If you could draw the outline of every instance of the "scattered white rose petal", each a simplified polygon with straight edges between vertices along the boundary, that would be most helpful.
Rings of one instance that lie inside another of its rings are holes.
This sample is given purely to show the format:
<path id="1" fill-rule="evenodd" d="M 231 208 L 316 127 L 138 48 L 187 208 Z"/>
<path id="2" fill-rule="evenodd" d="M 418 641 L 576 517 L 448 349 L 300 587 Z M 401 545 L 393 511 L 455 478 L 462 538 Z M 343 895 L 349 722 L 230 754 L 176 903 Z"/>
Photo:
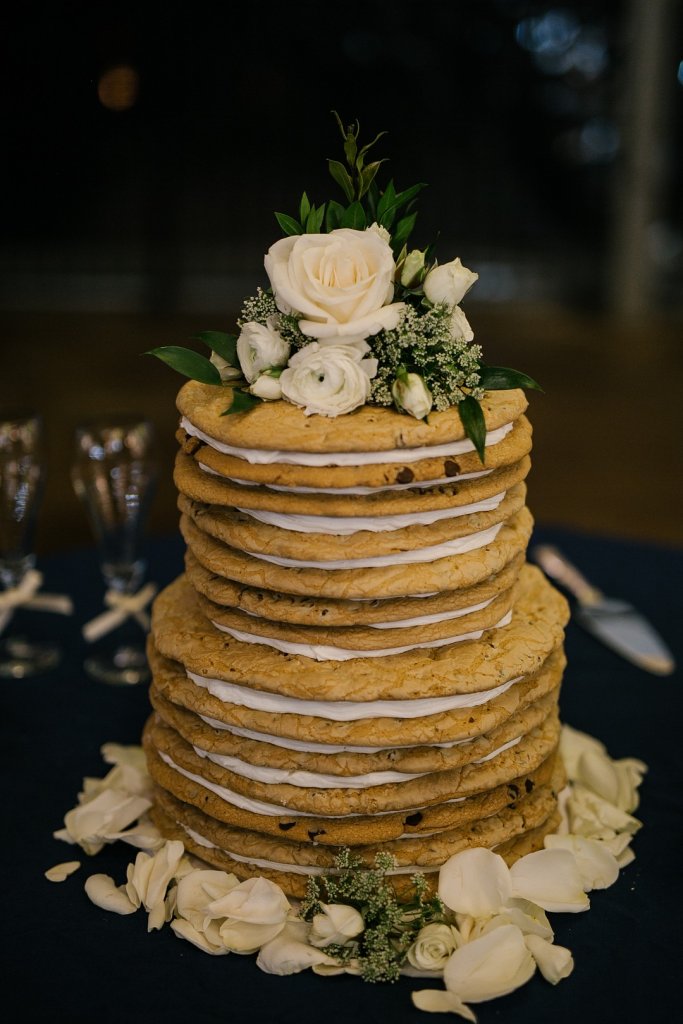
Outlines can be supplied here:
<path id="1" fill-rule="evenodd" d="M 617 879 L 619 875 L 619 866 L 613 854 L 600 841 L 580 836 L 571 835 L 565 836 L 550 835 L 545 837 L 544 844 L 546 849 L 564 849 L 569 851 L 574 857 L 586 892 L 611 886 Z"/>
<path id="2" fill-rule="evenodd" d="M 508 924 L 516 925 L 524 935 L 533 934 L 552 940 L 553 932 L 547 917 L 542 908 L 526 900 L 511 900 L 509 905 L 503 909 L 497 914 L 487 919 L 480 919 L 471 933 L 470 940 L 480 937 L 498 927 Z"/>
<path id="3" fill-rule="evenodd" d="M 284 976 L 300 972 L 315 965 L 334 967 L 338 966 L 336 961 L 321 950 L 310 945 L 306 941 L 309 928 L 305 921 L 289 920 L 278 936 L 261 947 L 257 960 L 257 966 L 266 973 Z"/>
<path id="4" fill-rule="evenodd" d="M 143 749 L 140 745 L 123 745 L 112 742 L 107 742 L 99 749 L 105 763 L 114 765 L 125 764 L 130 765 L 142 774 L 147 774 L 146 759 Z"/>
<path id="5" fill-rule="evenodd" d="M 93 854 L 98 852 L 109 839 L 110 835 L 117 833 L 129 826 L 151 807 L 151 801 L 145 797 L 136 796 L 117 790 L 105 789 L 92 799 L 68 812 L 64 819 L 66 829 L 54 834 L 56 837 L 81 846 L 87 853 Z"/>
<path id="6" fill-rule="evenodd" d="M 506 994 L 526 983 L 535 971 L 535 961 L 527 948 L 521 931 L 515 925 L 504 925 L 481 937 L 471 941 L 455 950 L 444 969 L 444 981 L 448 990 L 466 1002 L 478 1002 L 490 1000 Z"/>
<path id="7" fill-rule="evenodd" d="M 247 922 L 261 924 L 283 923 L 292 908 L 278 885 L 262 877 L 255 877 L 240 883 L 222 897 L 209 904 L 208 913 L 213 917 L 227 917 Z"/>
<path id="8" fill-rule="evenodd" d="M 573 834 L 583 834 L 590 838 L 599 838 L 602 830 L 634 834 L 643 826 L 640 821 L 603 798 L 584 785 L 576 783 L 567 805 L 570 823 L 570 829 Z"/>
<path id="9" fill-rule="evenodd" d="M 222 943 L 216 944 L 210 941 L 208 937 L 202 932 L 195 929 L 189 921 L 182 918 L 176 918 L 171 923 L 171 928 L 178 937 L 183 938 L 190 942 L 198 948 L 212 955 L 226 955 L 230 952 Z"/>
<path id="10" fill-rule="evenodd" d="M 62 882 L 81 867 L 81 861 L 71 861 L 57 864 L 45 871 L 44 875 L 49 881 L 56 882 Z"/>
<path id="11" fill-rule="evenodd" d="M 127 897 L 124 887 L 117 887 L 111 877 L 103 874 L 96 874 L 89 877 L 84 884 L 85 891 L 91 901 L 102 909 L 123 915 L 127 915 L 135 912 L 137 908 Z"/>
<path id="12" fill-rule="evenodd" d="M 413 1003 L 417 1008 L 425 1012 L 438 1013 L 455 1013 L 467 1020 L 476 1023 L 477 1019 L 472 1010 L 463 1003 L 461 999 L 451 992 L 437 989 L 425 989 L 411 993 Z"/>
<path id="13" fill-rule="evenodd" d="M 532 954 L 541 973 L 546 980 L 554 985 L 571 974 L 574 967 L 571 951 L 567 948 L 555 945 L 535 935 L 526 935 L 525 941 L 528 948 Z"/>
<path id="14" fill-rule="evenodd" d="M 138 853 L 134 865 L 128 865 L 126 890 L 130 900 L 138 905 L 142 903 L 147 911 L 151 911 L 165 900 L 169 883 L 173 879 L 184 854 L 183 844 L 179 841 L 168 841 L 152 857 L 142 851 Z"/>
<path id="15" fill-rule="evenodd" d="M 509 870 L 502 857 L 485 848 L 475 848 L 456 853 L 441 868 L 439 874 L 438 893 L 445 905 L 454 911 L 480 917 L 493 914 L 506 904 L 512 894 Z"/>
<path id="16" fill-rule="evenodd" d="M 225 946 L 232 951 L 242 954 L 255 953 L 264 945 L 272 941 L 284 928 L 285 924 L 284 920 L 276 923 L 253 923 L 227 918 L 220 927 L 219 931 L 221 939 Z"/>
<path id="17" fill-rule="evenodd" d="M 178 915 L 190 922 L 198 932 L 204 932 L 212 918 L 208 911 L 209 904 L 219 899 L 239 884 L 238 879 L 232 874 L 217 870 L 192 870 L 178 881 L 176 910 Z"/>
<path id="18" fill-rule="evenodd" d="M 317 914 L 313 917 L 310 935 L 310 941 L 312 945 L 322 948 L 332 944 L 343 944 L 361 933 L 364 929 L 365 925 L 362 915 L 354 908 L 348 905 L 340 904 L 328 904 L 320 903 L 322 913 Z"/>
<path id="19" fill-rule="evenodd" d="M 582 880 L 574 856 L 567 850 L 544 850 L 528 854 L 514 863 L 510 870 L 513 895 L 532 901 L 547 911 L 568 912 L 580 912 L 588 909 L 590 904 L 583 889 Z"/>
<path id="20" fill-rule="evenodd" d="M 335 961 L 333 965 L 319 963 L 312 966 L 313 973 L 323 976 L 333 976 L 341 974 L 346 974 L 354 976 L 359 976 L 362 974 L 359 962 L 356 958 L 352 958 L 342 965 Z"/>
<path id="21" fill-rule="evenodd" d="M 605 745 L 597 739 L 566 724 L 563 724 L 560 737 L 560 753 L 568 776 L 571 781 L 576 780 L 579 760 L 584 753 L 589 752 L 605 755 L 607 753 Z"/>
<path id="22" fill-rule="evenodd" d="M 635 854 L 629 846 L 619 854 L 617 855 L 616 859 L 620 870 L 627 866 L 635 860 Z"/>

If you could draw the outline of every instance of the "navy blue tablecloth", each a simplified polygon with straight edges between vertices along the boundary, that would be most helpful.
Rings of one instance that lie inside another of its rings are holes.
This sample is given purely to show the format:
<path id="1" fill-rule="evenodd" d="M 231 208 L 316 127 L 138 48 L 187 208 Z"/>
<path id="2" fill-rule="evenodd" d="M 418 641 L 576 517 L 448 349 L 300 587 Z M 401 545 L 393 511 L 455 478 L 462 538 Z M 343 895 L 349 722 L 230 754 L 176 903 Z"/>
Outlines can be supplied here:
<path id="1" fill-rule="evenodd" d="M 226 1024 L 230 1022 L 312 1024 L 428 1021 L 428 1017 L 412 1007 L 409 993 L 425 983 L 407 978 L 394 985 L 369 985 L 349 976 L 323 980 L 309 973 L 282 979 L 260 973 L 252 956 L 211 957 L 175 937 L 169 928 L 147 935 L 145 914 L 122 917 L 99 910 L 84 896 L 83 881 L 90 873 L 105 872 L 121 883 L 135 850 L 118 843 L 93 858 L 51 837 L 75 801 L 83 776 L 106 774 L 98 749 L 106 741 L 137 743 L 148 709 L 145 688 L 114 688 L 91 682 L 84 673 L 80 625 L 99 610 L 103 590 L 94 551 L 55 557 L 43 563 L 47 589 L 72 593 L 77 610 L 72 619 L 36 614 L 33 623 L 61 640 L 65 654 L 61 666 L 44 676 L 19 682 L 0 681 L 4 820 L 1 885 L 5 955 L 5 1006 L 12 1021 Z M 570 946 L 577 963 L 573 975 L 554 989 L 537 974 L 526 987 L 500 1000 L 476 1007 L 481 1024 L 502 1020 L 524 1024 L 629 1023 L 679 1015 L 677 984 L 681 972 L 680 905 L 683 821 L 682 773 L 683 679 L 680 670 L 673 678 L 656 678 L 631 666 L 570 623 L 567 635 L 568 666 L 562 698 L 563 720 L 602 739 L 614 757 L 634 755 L 649 763 L 638 814 L 646 824 L 634 842 L 637 859 L 608 891 L 592 893 L 592 909 L 584 915 L 551 915 L 558 943 Z M 537 532 L 537 539 L 556 541 L 604 592 L 632 600 L 659 628 L 683 665 L 682 552 L 548 530 Z M 149 577 L 165 585 L 182 569 L 182 547 L 177 538 L 151 542 Z M 80 858 L 84 867 L 62 884 L 48 883 L 42 873 L 56 862 Z"/>

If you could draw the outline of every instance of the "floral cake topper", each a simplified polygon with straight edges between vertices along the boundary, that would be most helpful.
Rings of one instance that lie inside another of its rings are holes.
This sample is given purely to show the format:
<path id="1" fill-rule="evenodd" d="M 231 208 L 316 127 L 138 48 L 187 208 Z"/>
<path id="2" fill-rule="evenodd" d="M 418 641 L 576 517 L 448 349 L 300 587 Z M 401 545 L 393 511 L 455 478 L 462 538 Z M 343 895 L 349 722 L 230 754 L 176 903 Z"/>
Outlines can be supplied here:
<path id="1" fill-rule="evenodd" d="M 315 207 L 304 191 L 296 215 L 274 214 L 285 235 L 271 245 L 263 261 L 270 286 L 245 299 L 238 321 L 239 335 L 207 330 L 196 337 L 210 349 L 210 358 L 179 346 L 163 346 L 150 352 L 187 377 L 215 386 L 230 385 L 233 399 L 223 415 L 246 412 L 259 402 L 283 400 L 300 407 L 305 415 L 340 416 L 371 402 L 426 420 L 431 411 L 457 406 L 464 429 L 483 461 L 486 429 L 480 402 L 486 390 L 539 387 L 533 379 L 516 370 L 487 365 L 460 303 L 479 277 L 457 258 L 439 265 L 432 244 L 425 249 L 407 248 L 417 217 L 415 207 L 423 182 L 398 192 L 392 179 L 381 191 L 376 179 L 384 159 L 366 162 L 370 150 L 384 133 L 361 148 L 358 123 L 345 127 L 335 113 L 343 139 L 345 162 L 328 160 L 330 174 L 345 194 L 346 204 L 331 200 Z"/>

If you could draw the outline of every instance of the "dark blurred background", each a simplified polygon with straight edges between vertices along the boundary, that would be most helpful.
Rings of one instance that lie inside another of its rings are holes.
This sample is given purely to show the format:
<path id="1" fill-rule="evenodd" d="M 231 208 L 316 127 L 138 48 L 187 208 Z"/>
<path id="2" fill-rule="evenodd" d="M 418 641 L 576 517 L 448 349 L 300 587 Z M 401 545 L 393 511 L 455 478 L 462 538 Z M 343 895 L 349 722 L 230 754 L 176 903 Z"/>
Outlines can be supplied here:
<path id="1" fill-rule="evenodd" d="M 171 478 L 178 376 L 140 353 L 159 344 L 183 344 L 200 329 L 232 330 L 241 299 L 264 282 L 262 255 L 281 233 L 271 212 L 294 210 L 303 187 L 317 203 L 336 196 L 324 159 L 341 152 L 331 109 L 360 122 L 364 139 L 388 131 L 378 147 L 399 187 L 426 180 L 413 244 L 424 245 L 436 238 L 441 261 L 458 256 L 481 276 L 464 306 L 488 361 L 522 368 L 541 381 L 546 392 L 531 399 L 536 447 L 529 502 L 538 520 L 587 530 L 678 544 L 683 542 L 681 447 L 683 280 L 683 77 L 682 10 L 677 0 L 554 3 L 523 0 L 459 0 L 228 5 L 93 1 L 13 4 L 6 13 L 1 66 L 4 140 L 0 300 L 0 407 L 28 405 L 44 412 L 50 440 L 50 476 L 37 539 L 42 552 L 88 542 L 87 524 L 69 484 L 73 429 L 80 421 L 101 412 L 142 412 L 157 425 L 161 481 L 151 520 L 154 532 L 172 531 L 177 520 Z"/>

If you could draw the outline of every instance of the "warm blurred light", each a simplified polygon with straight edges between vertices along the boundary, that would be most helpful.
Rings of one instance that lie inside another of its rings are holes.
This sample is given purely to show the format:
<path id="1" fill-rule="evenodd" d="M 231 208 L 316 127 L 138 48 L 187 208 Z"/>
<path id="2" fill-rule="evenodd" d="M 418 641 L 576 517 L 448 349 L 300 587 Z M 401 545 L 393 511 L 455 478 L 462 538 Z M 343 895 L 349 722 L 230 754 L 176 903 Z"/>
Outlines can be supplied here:
<path id="1" fill-rule="evenodd" d="M 100 77 L 97 88 L 99 100 L 106 109 L 119 112 L 132 108 L 137 100 L 139 88 L 139 75 L 133 67 L 126 65 L 119 65 L 107 69 Z"/>

